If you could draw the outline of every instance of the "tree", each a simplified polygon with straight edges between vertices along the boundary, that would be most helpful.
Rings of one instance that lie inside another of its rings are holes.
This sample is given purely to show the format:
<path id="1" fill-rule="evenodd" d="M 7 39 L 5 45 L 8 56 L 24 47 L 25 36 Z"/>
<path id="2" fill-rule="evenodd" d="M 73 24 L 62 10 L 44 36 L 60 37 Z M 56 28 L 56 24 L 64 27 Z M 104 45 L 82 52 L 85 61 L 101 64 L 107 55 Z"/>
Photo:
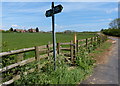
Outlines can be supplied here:
<path id="1" fill-rule="evenodd" d="M 69 33 L 76 32 L 74 30 L 65 30 L 64 33 Z"/>
<path id="2" fill-rule="evenodd" d="M 107 35 L 120 37 L 120 29 L 105 29 L 101 32 Z"/>
<path id="3" fill-rule="evenodd" d="M 110 28 L 116 29 L 120 29 L 120 18 L 117 18 L 115 19 L 109 23 Z"/>
<path id="4" fill-rule="evenodd" d="M 101 29 L 102 32 L 104 29 Z"/>
<path id="5" fill-rule="evenodd" d="M 13 32 L 13 28 L 12 27 L 8 30 L 11 32 Z"/>
<path id="6" fill-rule="evenodd" d="M 15 28 L 14 31 L 15 32 L 17 32 Z"/>
<path id="7" fill-rule="evenodd" d="M 39 32 L 39 30 L 37 26 L 36 28 L 36 32 Z"/>

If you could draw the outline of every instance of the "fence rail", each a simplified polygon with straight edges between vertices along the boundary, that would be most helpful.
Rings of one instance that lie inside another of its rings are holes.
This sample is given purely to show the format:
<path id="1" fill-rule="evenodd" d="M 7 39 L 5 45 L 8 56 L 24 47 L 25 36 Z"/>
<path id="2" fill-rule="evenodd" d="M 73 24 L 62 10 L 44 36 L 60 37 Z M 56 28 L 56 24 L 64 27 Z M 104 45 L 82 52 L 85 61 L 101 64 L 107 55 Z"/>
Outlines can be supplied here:
<path id="1" fill-rule="evenodd" d="M 53 46 L 53 44 L 49 44 L 41 46 L 36 46 L 31 48 L 27 48 L 16 50 L 11 51 L 7 52 L 4 52 L 0 53 L 0 57 L 5 58 L 5 56 L 13 55 L 15 54 L 19 55 L 17 57 L 17 62 L 13 64 L 7 66 L 0 69 L 0 73 L 5 73 L 3 72 L 8 71 L 13 68 L 26 65 L 26 64 L 36 61 L 40 61 L 40 60 L 50 56 L 52 56 L 52 54 L 53 50 L 51 49 Z M 101 43 L 105 41 L 108 38 L 105 36 L 96 36 L 98 37 L 93 37 L 85 39 L 77 40 L 76 39 L 76 44 L 72 41 L 65 43 L 57 43 L 57 54 L 62 54 L 62 50 L 63 51 L 69 52 L 69 55 L 67 56 L 71 57 L 71 62 L 75 62 L 74 61 L 76 55 L 76 52 L 78 52 L 79 47 L 84 46 L 86 48 L 88 48 L 88 45 L 92 45 L 93 47 L 93 42 L 97 44 L 97 45 L 101 45 Z M 35 57 L 30 58 L 25 60 L 23 60 L 24 56 L 22 55 L 26 52 L 30 52 L 28 51 L 35 51 Z M 21 76 L 20 75 L 16 75 L 13 77 L 14 78 L 10 80 L 5 82 L 1 82 L 1 85 L 7 85 L 12 83 L 16 80 L 20 79 Z M 30 73 L 34 71 L 39 69 L 47 63 L 44 63 L 40 65 L 38 64 L 36 68 L 33 68 L 29 70 L 28 71 L 23 73 L 23 74 Z M 66 45 L 69 47 L 64 47 L 61 45 Z M 84 43 L 81 43 L 82 42 Z"/>

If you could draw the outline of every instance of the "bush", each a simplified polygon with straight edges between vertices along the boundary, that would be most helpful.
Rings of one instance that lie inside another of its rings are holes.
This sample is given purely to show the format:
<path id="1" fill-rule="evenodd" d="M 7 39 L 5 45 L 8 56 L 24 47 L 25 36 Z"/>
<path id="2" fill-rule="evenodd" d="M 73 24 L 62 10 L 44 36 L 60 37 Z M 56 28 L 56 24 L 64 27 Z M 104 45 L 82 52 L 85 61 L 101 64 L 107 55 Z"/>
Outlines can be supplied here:
<path id="1" fill-rule="evenodd" d="M 8 30 L 6 31 L 2 31 L 2 33 L 10 33 L 10 31 Z"/>
<path id="2" fill-rule="evenodd" d="M 101 31 L 103 33 L 107 35 L 120 37 L 120 29 L 105 29 Z"/>

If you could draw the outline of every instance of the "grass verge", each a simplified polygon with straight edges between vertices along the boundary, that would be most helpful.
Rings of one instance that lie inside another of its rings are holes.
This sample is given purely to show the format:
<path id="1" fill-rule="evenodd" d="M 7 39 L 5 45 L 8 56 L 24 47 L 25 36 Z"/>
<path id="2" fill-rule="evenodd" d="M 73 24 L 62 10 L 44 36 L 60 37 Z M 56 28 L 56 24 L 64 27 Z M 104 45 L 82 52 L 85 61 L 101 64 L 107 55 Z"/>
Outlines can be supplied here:
<path id="1" fill-rule="evenodd" d="M 111 52 L 112 46 L 112 40 L 108 39 L 110 40 L 108 40 L 104 43 L 98 48 L 90 53 L 90 56 L 94 57 L 95 61 L 96 59 L 96 64 L 102 64 L 106 62 L 107 62 L 109 53 L 110 50 Z"/>

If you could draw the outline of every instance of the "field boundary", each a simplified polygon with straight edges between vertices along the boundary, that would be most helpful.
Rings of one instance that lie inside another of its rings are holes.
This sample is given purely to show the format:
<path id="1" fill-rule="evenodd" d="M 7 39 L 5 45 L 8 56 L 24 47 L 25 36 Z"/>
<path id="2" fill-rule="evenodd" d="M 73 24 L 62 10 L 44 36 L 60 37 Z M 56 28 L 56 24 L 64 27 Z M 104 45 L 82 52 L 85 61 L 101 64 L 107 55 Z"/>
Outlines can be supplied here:
<path id="1" fill-rule="evenodd" d="M 16 55 L 17 53 L 17 62 L 13 64 L 7 66 L 0 69 L 0 73 L 4 73 L 4 72 L 8 71 L 13 68 L 23 66 L 27 64 L 35 61 L 38 62 L 42 59 L 48 58 L 45 60 L 48 60 L 50 56 L 52 56 L 53 51 L 52 46 L 53 48 L 53 44 L 48 44 L 46 45 L 40 46 L 36 46 L 31 48 L 27 48 L 16 50 L 11 51 L 7 52 L 4 52 L 0 53 L 0 57 L 5 58 L 5 56 Z M 56 49 L 57 51 L 58 56 L 59 54 L 63 54 L 63 51 L 65 51 L 64 55 L 65 53 L 68 52 L 67 55 L 64 56 L 66 56 L 70 57 L 71 63 L 74 63 L 76 56 L 77 51 L 78 53 L 79 47 L 84 47 L 86 49 L 90 48 L 88 47 L 101 46 L 102 43 L 106 41 L 107 37 L 108 36 L 103 35 L 99 35 L 99 36 L 88 38 L 80 40 L 75 40 L 65 43 L 57 43 Z M 7 85 L 12 83 L 16 80 L 20 79 L 21 76 L 17 73 L 16 74 L 13 78 L 5 82 L 1 82 L 1 85 Z M 23 74 L 27 74 L 35 71 L 36 69 L 37 71 L 41 68 L 47 63 L 51 63 L 50 62 L 49 60 L 48 62 L 46 62 L 42 64 L 38 64 L 37 63 L 36 68 L 33 68 L 29 70 L 28 71 L 23 73 Z M 23 60 L 24 56 L 25 51 L 26 52 L 30 52 L 28 51 L 35 51 L 35 57 L 30 58 L 25 60 Z M 16 71 L 19 72 L 21 71 Z M 66 47 L 63 47 L 64 46 Z"/>

